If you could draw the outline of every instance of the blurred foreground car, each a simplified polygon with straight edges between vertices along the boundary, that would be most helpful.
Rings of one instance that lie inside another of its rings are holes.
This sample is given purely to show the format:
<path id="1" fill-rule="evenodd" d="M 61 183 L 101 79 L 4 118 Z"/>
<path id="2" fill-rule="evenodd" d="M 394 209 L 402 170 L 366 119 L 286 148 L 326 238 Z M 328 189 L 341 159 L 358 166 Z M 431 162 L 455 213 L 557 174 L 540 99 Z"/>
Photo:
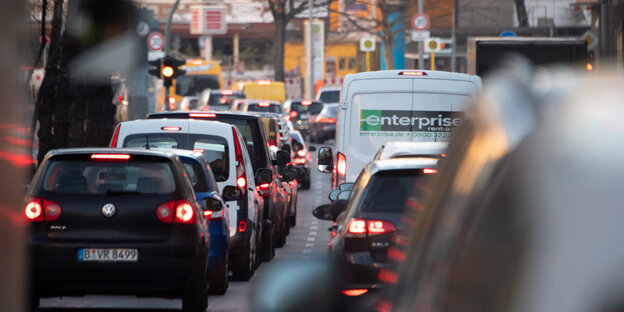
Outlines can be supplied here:
<path id="1" fill-rule="evenodd" d="M 324 205 L 314 210 L 313 214 L 319 219 L 335 221 L 335 234 L 329 243 L 330 254 L 342 261 L 346 287 L 345 294 L 352 295 L 365 294 L 368 290 L 381 287 L 386 281 L 377 277 L 384 277 L 390 262 L 388 256 L 396 251 L 396 235 L 406 235 L 414 224 L 404 222 L 404 211 L 419 215 L 420 211 L 408 211 L 406 207 L 422 207 L 422 201 L 431 189 L 428 183 L 431 174 L 436 173 L 437 160 L 430 158 L 414 158 L 377 161 L 369 163 L 359 175 L 352 189 L 346 210 L 341 212 L 332 210 L 330 205 Z"/>
<path id="2" fill-rule="evenodd" d="M 48 153 L 39 168 L 26 195 L 25 216 L 30 222 L 31 235 L 30 244 L 32 283 L 32 308 L 38 307 L 40 297 L 45 297 L 93 294 L 121 294 L 175 298 L 182 298 L 183 311 L 205 311 L 207 304 L 208 278 L 208 258 L 210 234 L 204 212 L 195 197 L 192 186 L 178 157 L 173 153 L 146 150 L 90 148 L 55 150 Z M 208 211 L 222 211 L 221 201 L 204 204 Z"/>

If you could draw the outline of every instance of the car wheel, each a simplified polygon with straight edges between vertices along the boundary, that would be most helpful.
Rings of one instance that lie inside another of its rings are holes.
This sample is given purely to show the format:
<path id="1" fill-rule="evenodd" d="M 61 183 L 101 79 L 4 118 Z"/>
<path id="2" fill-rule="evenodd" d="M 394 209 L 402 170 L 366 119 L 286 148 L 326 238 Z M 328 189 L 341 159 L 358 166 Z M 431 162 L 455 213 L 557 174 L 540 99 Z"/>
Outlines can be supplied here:
<path id="1" fill-rule="evenodd" d="M 229 267 L 228 265 L 229 257 L 226 253 L 225 259 L 222 264 L 217 271 L 210 275 L 209 282 L 209 290 L 210 294 L 221 295 L 225 294 L 228 288 L 229 284 L 228 275 Z"/>
<path id="2" fill-rule="evenodd" d="M 244 281 L 248 281 L 254 273 L 253 269 L 254 263 L 253 259 L 253 255 L 250 244 L 247 244 L 243 253 L 236 260 L 232 269 L 233 273 L 233 278 L 237 280 Z"/>
<path id="3" fill-rule="evenodd" d="M 30 300 L 30 311 L 34 311 L 38 310 L 38 309 L 40 305 L 40 297 L 37 295 L 32 294 Z"/>
<path id="4" fill-rule="evenodd" d="M 268 262 L 272 260 L 275 254 L 275 230 L 273 225 L 271 225 L 266 227 L 266 234 L 263 240 L 262 245 L 262 261 L 264 262 Z"/>
<path id="5" fill-rule="evenodd" d="M 207 308 L 208 304 L 208 277 L 205 268 L 203 273 L 195 283 L 184 295 L 182 299 L 182 311 L 187 312 L 205 312 Z"/>

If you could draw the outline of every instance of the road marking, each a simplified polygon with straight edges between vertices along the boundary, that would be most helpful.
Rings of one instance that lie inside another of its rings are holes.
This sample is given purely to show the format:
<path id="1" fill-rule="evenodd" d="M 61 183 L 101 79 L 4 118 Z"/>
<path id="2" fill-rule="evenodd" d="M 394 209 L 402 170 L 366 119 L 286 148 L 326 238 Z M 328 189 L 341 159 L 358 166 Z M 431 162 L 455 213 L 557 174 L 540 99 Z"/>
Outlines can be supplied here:
<path id="1" fill-rule="evenodd" d="M 315 231 L 310 231 L 309 234 L 309 236 L 316 236 L 317 234 L 317 232 Z"/>
<path id="2" fill-rule="evenodd" d="M 309 228 L 312 230 L 318 230 L 318 226 L 316 225 L 314 225 Z"/>
<path id="3" fill-rule="evenodd" d="M 314 243 L 305 243 L 305 247 L 313 247 L 314 245 Z"/>
<path id="4" fill-rule="evenodd" d="M 314 225 L 317 225 L 318 224 L 318 220 L 312 220 L 312 222 L 310 222 Z"/>
<path id="5" fill-rule="evenodd" d="M 309 237 L 308 236 L 307 241 L 315 241 L 315 237 Z"/>

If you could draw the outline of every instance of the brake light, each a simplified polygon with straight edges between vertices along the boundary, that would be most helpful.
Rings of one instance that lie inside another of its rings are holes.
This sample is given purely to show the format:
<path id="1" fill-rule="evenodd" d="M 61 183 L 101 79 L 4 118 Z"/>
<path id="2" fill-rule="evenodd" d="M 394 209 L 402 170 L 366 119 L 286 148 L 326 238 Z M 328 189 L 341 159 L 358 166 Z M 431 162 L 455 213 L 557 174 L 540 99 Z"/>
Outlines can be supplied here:
<path id="1" fill-rule="evenodd" d="M 204 216 L 209 217 L 213 214 L 213 211 L 207 210 L 203 212 Z"/>
<path id="2" fill-rule="evenodd" d="M 259 80 L 258 83 L 258 85 L 269 85 L 271 84 L 271 80 Z"/>
<path id="3" fill-rule="evenodd" d="M 447 157 L 447 154 L 443 154 L 445 153 L 441 154 L 441 157 Z"/>
<path id="4" fill-rule="evenodd" d="M 297 155 L 299 155 L 301 157 L 305 157 L 306 155 L 306 154 L 305 150 L 302 149 L 297 151 Z"/>
<path id="5" fill-rule="evenodd" d="M 247 222 L 244 220 L 243 220 L 239 222 L 238 227 L 239 232 L 243 232 L 245 231 L 247 226 Z"/>
<path id="6" fill-rule="evenodd" d="M 366 289 L 351 289 L 347 290 L 344 290 L 341 292 L 347 296 L 359 296 L 368 292 L 368 290 Z"/>
<path id="7" fill-rule="evenodd" d="M 243 194 L 245 194 L 247 185 L 244 159 L 242 153 L 242 148 L 240 142 L 239 137 L 234 126 L 232 128 L 236 162 L 237 181 L 237 185 L 241 190 Z"/>
<path id="8" fill-rule="evenodd" d="M 345 155 L 341 153 L 337 153 L 337 172 L 343 176 L 347 175 L 346 174 L 346 159 Z"/>
<path id="9" fill-rule="evenodd" d="M 290 118 L 292 119 L 297 118 L 298 114 L 298 112 L 296 111 L 291 111 L 289 114 Z"/>
<path id="10" fill-rule="evenodd" d="M 424 170 L 423 168 L 423 173 L 426 174 L 434 174 L 438 172 L 438 170 L 437 169 L 425 168 Z"/>
<path id="11" fill-rule="evenodd" d="M 175 219 L 174 220 L 175 223 L 191 223 L 195 221 L 195 216 L 194 212 L 193 207 L 188 201 L 184 200 L 177 200 L 176 203 Z"/>
<path id="12" fill-rule="evenodd" d="M 308 100 L 303 100 L 305 101 L 301 101 L 301 105 L 308 106 L 312 104 L 312 101 Z"/>
<path id="13" fill-rule="evenodd" d="M 427 73 L 420 71 L 402 71 L 404 72 L 400 72 L 399 75 L 408 76 L 426 76 L 427 74 Z"/>
<path id="14" fill-rule="evenodd" d="M 170 126 L 166 127 L 161 127 L 161 130 L 166 131 L 180 131 L 181 129 L 181 127 L 173 127 Z"/>
<path id="15" fill-rule="evenodd" d="M 368 235 L 382 234 L 394 232 L 396 231 L 396 227 L 391 222 L 378 220 L 368 220 Z"/>
<path id="16" fill-rule="evenodd" d="M 297 165 L 305 164 L 306 163 L 306 159 L 304 158 L 294 158 L 293 161 L 294 164 Z"/>
<path id="17" fill-rule="evenodd" d="M 385 283 L 394 284 L 398 282 L 398 275 L 397 273 L 393 271 L 388 269 L 383 268 L 379 270 L 378 276 L 378 280 Z"/>
<path id="18" fill-rule="evenodd" d="M 361 219 L 351 219 L 351 220 L 348 226 L 348 233 L 353 234 L 366 234 L 366 221 Z"/>
<path id="19" fill-rule="evenodd" d="M 221 104 L 226 104 L 227 100 L 227 98 L 225 97 L 223 97 L 219 100 Z"/>
<path id="20" fill-rule="evenodd" d="M 271 146 L 275 146 L 276 148 L 276 139 L 272 137 L 272 138 L 269 139 L 269 145 Z"/>
<path id="21" fill-rule="evenodd" d="M 261 101 L 263 102 L 259 102 L 258 105 L 260 107 L 268 107 L 270 106 L 270 102 L 266 101 Z"/>
<path id="22" fill-rule="evenodd" d="M 59 218 L 61 213 L 61 208 L 59 204 L 53 201 L 45 199 L 43 199 L 43 207 L 44 217 L 46 221 L 53 221 Z"/>
<path id="23" fill-rule="evenodd" d="M 336 122 L 336 118 L 332 118 L 324 117 L 318 120 L 318 122 L 323 123 L 334 123 Z"/>
<path id="24" fill-rule="evenodd" d="M 264 184 L 260 184 L 259 189 L 262 190 L 268 190 L 270 185 L 268 184 L 270 183 L 262 183 Z"/>
<path id="25" fill-rule="evenodd" d="M 37 198 L 31 198 L 27 203 L 25 207 L 25 214 L 28 219 L 32 221 L 44 221 L 42 214 L 43 208 L 42 210 L 42 206 L 41 199 Z"/>
<path id="26" fill-rule="evenodd" d="M 222 90 L 221 93 L 223 95 L 233 95 L 233 90 Z"/>
<path id="27" fill-rule="evenodd" d="M 116 147 L 118 141 L 119 131 L 120 133 L 120 128 L 121 124 L 117 124 L 117 125 L 114 132 L 113 136 L 109 145 L 109 147 Z"/>
<path id="28" fill-rule="evenodd" d="M 122 103 L 124 98 L 124 96 L 123 95 L 119 95 L 118 98 L 118 103 Z"/>
<path id="29" fill-rule="evenodd" d="M 212 113 L 189 113 L 189 117 L 196 118 L 212 118 L 216 117 L 216 114 Z"/>
<path id="30" fill-rule="evenodd" d="M 132 157 L 128 154 L 92 154 L 90 159 L 101 160 L 128 160 Z"/>

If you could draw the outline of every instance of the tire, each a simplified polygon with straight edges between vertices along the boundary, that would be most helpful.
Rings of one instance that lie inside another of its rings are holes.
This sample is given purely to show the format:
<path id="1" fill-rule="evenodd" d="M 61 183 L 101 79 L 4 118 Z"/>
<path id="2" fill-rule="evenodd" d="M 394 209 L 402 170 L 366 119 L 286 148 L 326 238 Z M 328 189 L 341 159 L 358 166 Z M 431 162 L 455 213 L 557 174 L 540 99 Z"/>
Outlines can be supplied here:
<path id="1" fill-rule="evenodd" d="M 187 290 L 182 299 L 182 312 L 205 312 L 207 308 L 208 304 L 208 277 L 205 271 L 203 273 L 196 282 L 191 288 Z"/>
<path id="2" fill-rule="evenodd" d="M 233 278 L 240 281 L 247 281 L 253 276 L 254 272 L 254 265 L 252 247 L 248 243 L 247 245 L 244 252 L 240 256 L 235 259 L 232 270 L 233 274 Z"/>
<path id="3" fill-rule="evenodd" d="M 31 295 L 29 305 L 30 303 L 30 311 L 34 311 L 33 312 L 38 310 L 40 305 L 40 297 L 37 295 Z"/>
<path id="4" fill-rule="evenodd" d="M 273 225 L 271 225 L 266 227 L 267 232 L 264 237 L 262 244 L 262 261 L 265 262 L 270 262 L 273 258 L 275 255 L 275 230 Z"/>
<path id="5" fill-rule="evenodd" d="M 227 290 L 229 285 L 229 281 L 228 272 L 229 267 L 228 265 L 229 257 L 226 253 L 225 259 L 219 269 L 215 272 L 209 276 L 209 293 L 215 295 L 224 295 Z"/>

